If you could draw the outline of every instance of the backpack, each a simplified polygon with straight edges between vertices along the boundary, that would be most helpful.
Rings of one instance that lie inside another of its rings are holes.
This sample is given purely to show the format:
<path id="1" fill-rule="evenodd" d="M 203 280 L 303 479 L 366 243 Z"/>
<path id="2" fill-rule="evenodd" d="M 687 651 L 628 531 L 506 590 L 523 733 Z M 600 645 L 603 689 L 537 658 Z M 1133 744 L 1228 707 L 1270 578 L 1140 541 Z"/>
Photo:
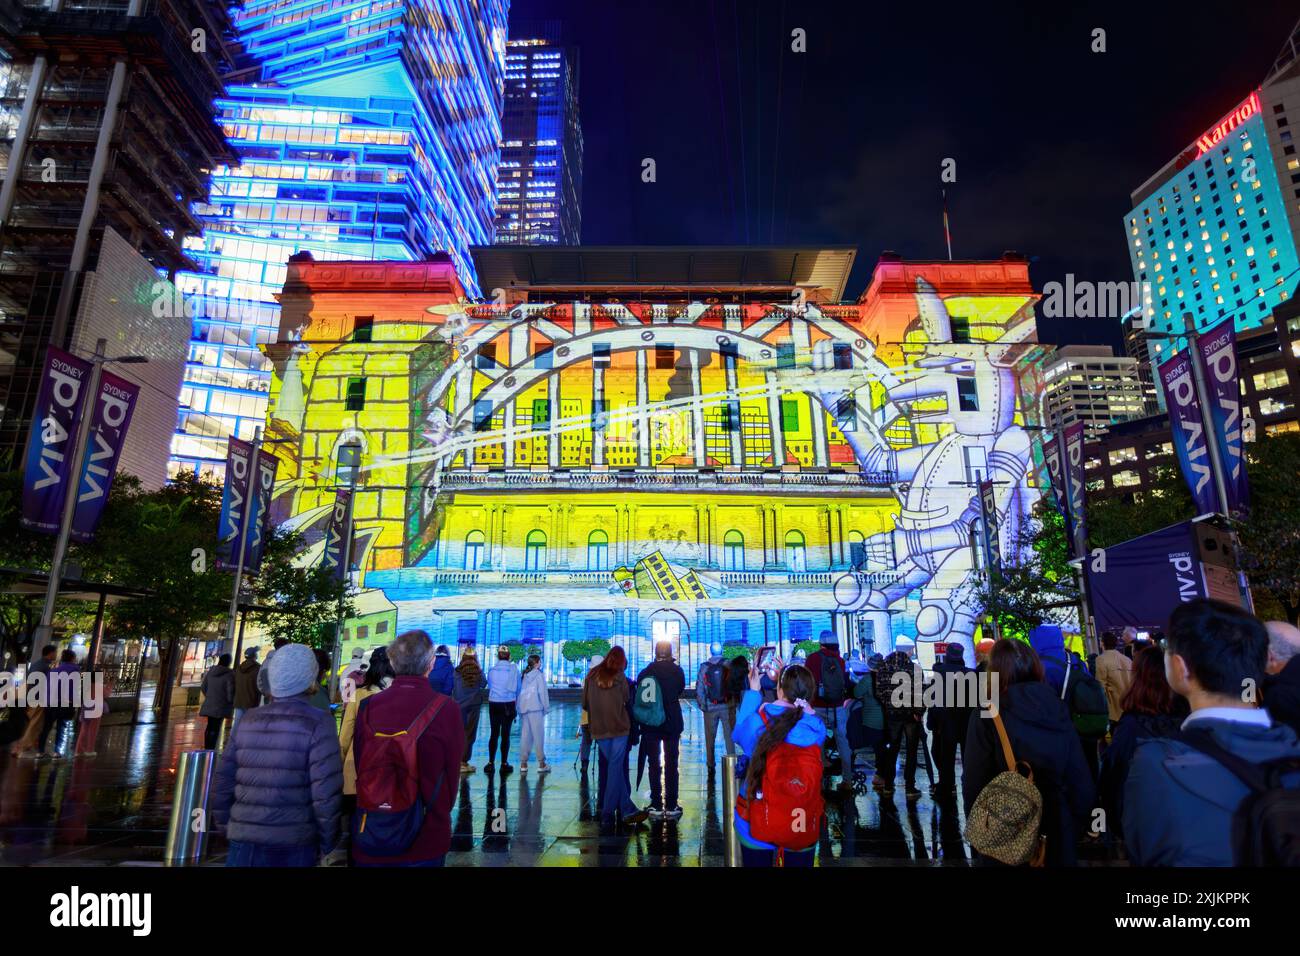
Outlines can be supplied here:
<path id="1" fill-rule="evenodd" d="M 357 733 L 367 742 L 357 766 L 357 804 L 353 820 L 353 845 L 361 853 L 371 856 L 397 856 L 407 851 L 418 837 L 429 809 L 436 801 L 444 780 L 440 774 L 428 803 L 421 800 L 418 761 L 418 742 L 449 698 L 439 695 L 419 713 L 406 730 L 391 734 L 376 732 L 370 724 L 367 700 L 359 708 Z"/>
<path id="2" fill-rule="evenodd" d="M 769 752 L 757 795 L 737 796 L 736 810 L 739 816 L 748 822 L 751 836 L 756 840 L 787 850 L 797 851 L 807 849 L 815 844 L 818 838 L 825 806 L 821 790 L 822 758 L 820 745 L 799 746 L 783 741 Z M 758 712 L 766 729 L 771 720 L 761 706 Z"/>
<path id="3" fill-rule="evenodd" d="M 818 696 L 829 706 L 837 706 L 844 701 L 846 694 L 846 678 L 843 661 L 839 657 L 827 654 L 822 655 L 821 678 L 818 690 Z"/>
<path id="4" fill-rule="evenodd" d="M 1206 730 L 1189 730 L 1179 734 L 1179 739 L 1218 762 L 1245 783 L 1250 791 L 1238 806 L 1232 817 L 1231 838 L 1235 867 L 1300 867 L 1300 788 L 1285 788 L 1283 776 L 1300 772 L 1300 756 L 1289 756 L 1258 764 L 1253 764 L 1221 747 Z"/>
<path id="5" fill-rule="evenodd" d="M 645 674 L 638 682 L 632 708 L 632 715 L 637 722 L 644 726 L 652 728 L 659 727 L 665 723 L 666 717 L 661 689 L 657 678 L 652 674 Z"/>
<path id="6" fill-rule="evenodd" d="M 706 664 L 704 673 L 705 681 L 705 695 L 708 703 L 714 705 L 726 703 L 726 670 L 722 663 L 715 663 L 711 662 Z"/>
<path id="7" fill-rule="evenodd" d="M 1001 716 L 995 712 L 992 717 L 1008 769 L 995 776 L 978 794 L 967 816 L 965 835 L 970 846 L 980 853 L 1006 865 L 1040 867 L 1045 864 L 1045 839 L 1041 833 L 1043 806 L 1042 796 L 1033 781 L 1033 772 L 1028 763 L 1016 761 Z"/>
<path id="8" fill-rule="evenodd" d="M 1105 734 L 1109 726 L 1109 706 L 1104 687 L 1090 674 L 1085 671 L 1078 672 L 1072 688 L 1071 679 L 1073 655 L 1067 653 L 1067 667 L 1061 696 L 1067 703 L 1072 721 L 1078 734 L 1087 737 L 1099 737 Z"/>

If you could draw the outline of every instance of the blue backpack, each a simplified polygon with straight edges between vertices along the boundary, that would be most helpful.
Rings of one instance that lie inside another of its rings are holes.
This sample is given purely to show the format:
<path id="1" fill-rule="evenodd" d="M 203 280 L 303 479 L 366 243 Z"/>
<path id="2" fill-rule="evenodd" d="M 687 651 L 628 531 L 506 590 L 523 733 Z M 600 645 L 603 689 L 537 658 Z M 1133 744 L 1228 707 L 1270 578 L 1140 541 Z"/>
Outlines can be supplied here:
<path id="1" fill-rule="evenodd" d="M 662 692 L 657 678 L 651 674 L 645 674 L 638 682 L 632 708 L 632 713 L 637 722 L 646 727 L 658 727 L 664 724 L 666 719 Z"/>

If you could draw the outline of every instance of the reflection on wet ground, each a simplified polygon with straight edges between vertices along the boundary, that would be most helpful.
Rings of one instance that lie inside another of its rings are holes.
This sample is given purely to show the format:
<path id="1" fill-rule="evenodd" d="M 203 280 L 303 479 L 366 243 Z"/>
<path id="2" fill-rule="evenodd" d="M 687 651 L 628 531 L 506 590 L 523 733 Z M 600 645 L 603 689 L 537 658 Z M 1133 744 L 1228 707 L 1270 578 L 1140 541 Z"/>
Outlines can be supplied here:
<path id="1" fill-rule="evenodd" d="M 705 764 L 702 715 L 694 707 L 686 708 L 686 731 L 681 744 L 681 820 L 651 822 L 636 831 L 614 835 L 602 831 L 594 815 L 596 794 L 595 761 L 585 778 L 578 766 L 578 708 L 575 702 L 555 701 L 547 719 L 546 748 L 553 772 L 547 775 L 515 773 L 494 779 L 481 772 L 463 778 L 453 817 L 453 843 L 447 864 L 486 866 L 721 866 L 724 858 L 722 776 L 709 781 Z M 112 726 L 100 729 L 96 756 L 61 760 L 22 760 L 0 755 L 0 865 L 156 865 L 162 858 L 178 756 L 182 751 L 201 748 L 203 722 L 192 715 L 165 725 Z M 819 865 L 967 864 L 969 854 L 961 836 L 964 820 L 958 806 L 941 807 L 932 801 L 923 768 L 917 776 L 924 796 L 909 806 L 900 780 L 894 795 L 863 793 L 850 798 L 828 797 L 827 823 L 819 844 Z M 471 763 L 481 767 L 486 758 L 486 718 Z M 634 798 L 648 804 L 648 778 Z M 219 840 L 210 860 L 220 863 L 224 850 Z M 517 723 L 511 751 L 519 747 Z"/>

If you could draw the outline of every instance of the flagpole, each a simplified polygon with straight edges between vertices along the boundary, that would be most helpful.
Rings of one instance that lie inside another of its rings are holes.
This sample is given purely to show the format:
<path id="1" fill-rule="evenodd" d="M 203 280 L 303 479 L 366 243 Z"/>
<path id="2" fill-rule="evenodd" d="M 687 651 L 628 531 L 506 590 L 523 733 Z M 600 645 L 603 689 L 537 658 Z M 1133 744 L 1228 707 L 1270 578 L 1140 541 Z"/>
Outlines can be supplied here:
<path id="1" fill-rule="evenodd" d="M 252 510 L 251 504 L 256 490 L 256 480 L 262 437 L 262 427 L 256 426 L 249 464 L 247 488 L 239 529 L 239 540 L 235 550 L 236 558 L 234 581 L 229 609 L 229 614 L 223 646 L 234 649 L 235 631 L 239 600 L 245 563 L 247 533 Z"/>
<path id="2" fill-rule="evenodd" d="M 349 492 L 343 545 L 339 559 L 343 572 L 343 588 L 338 602 L 328 684 L 331 698 L 338 687 L 338 671 L 341 662 L 342 640 L 347 594 L 351 584 L 351 562 L 353 546 L 355 502 L 358 472 L 361 464 L 359 457 L 354 461 L 349 478 Z"/>
<path id="3" fill-rule="evenodd" d="M 945 238 L 947 249 L 948 260 L 951 262 L 953 259 L 948 212 L 946 201 L 946 190 L 941 189 L 941 193 L 943 209 L 943 221 Z"/>

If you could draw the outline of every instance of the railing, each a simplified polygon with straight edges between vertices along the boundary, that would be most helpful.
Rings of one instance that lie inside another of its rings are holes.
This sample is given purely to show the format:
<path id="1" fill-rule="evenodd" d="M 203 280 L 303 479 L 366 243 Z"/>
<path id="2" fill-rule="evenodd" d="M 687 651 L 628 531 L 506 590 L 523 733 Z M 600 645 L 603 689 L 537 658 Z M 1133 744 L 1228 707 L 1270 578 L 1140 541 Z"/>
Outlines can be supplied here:
<path id="1" fill-rule="evenodd" d="M 456 470 L 443 473 L 442 482 L 445 487 L 596 487 L 627 486 L 641 488 L 735 487 L 772 488 L 855 488 L 890 489 L 897 479 L 893 473 L 821 472 L 804 471 L 790 472 L 772 471 L 762 472 L 662 471 L 634 470 L 595 471 L 558 469 L 545 471 L 501 470 L 478 471 Z"/>

